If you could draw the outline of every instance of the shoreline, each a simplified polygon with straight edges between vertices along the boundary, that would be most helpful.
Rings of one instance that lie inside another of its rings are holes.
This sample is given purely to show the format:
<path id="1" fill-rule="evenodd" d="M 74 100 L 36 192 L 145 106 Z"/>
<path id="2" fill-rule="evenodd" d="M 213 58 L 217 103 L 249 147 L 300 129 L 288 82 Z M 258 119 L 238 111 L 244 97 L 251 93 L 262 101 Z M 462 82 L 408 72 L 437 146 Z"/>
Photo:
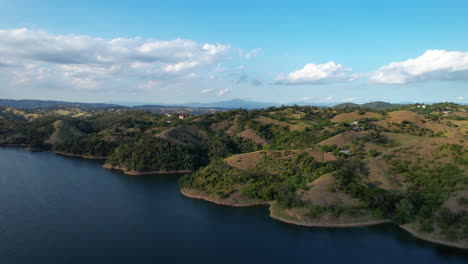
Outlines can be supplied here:
<path id="1" fill-rule="evenodd" d="M 238 203 L 238 201 L 228 201 L 219 199 L 212 197 L 210 197 L 197 190 L 189 189 L 179 189 L 180 193 L 185 196 L 189 198 L 207 201 L 218 205 L 228 206 L 235 207 L 245 207 L 261 205 L 270 205 L 271 203 L 272 202 L 262 201 L 254 201 L 243 203 Z"/>
<path id="2" fill-rule="evenodd" d="M 163 171 L 157 170 L 141 171 L 137 171 L 133 170 L 127 171 L 125 167 L 116 166 L 106 163 L 101 167 L 108 169 L 119 170 L 123 172 L 124 174 L 134 176 L 148 175 L 163 174 L 182 174 L 193 173 L 193 171 L 191 170 L 173 170 Z"/>
<path id="3" fill-rule="evenodd" d="M 269 205 L 269 216 L 274 219 L 281 222 L 294 225 L 308 227 L 339 228 L 343 228 L 360 227 L 376 225 L 380 224 L 391 223 L 391 221 L 386 219 L 363 222 L 330 224 L 324 223 L 310 223 L 286 219 L 274 213 L 272 209 L 273 205 L 273 202 L 265 201 L 253 201 L 242 204 L 237 201 L 229 202 L 223 201 L 219 199 L 211 198 L 207 195 L 202 193 L 201 191 L 183 189 L 179 189 L 181 194 L 189 198 L 207 201 L 219 205 L 238 207 L 244 207 L 262 205 Z M 427 234 L 420 233 L 414 230 L 407 224 L 405 225 L 399 225 L 399 227 L 406 231 L 416 238 L 439 245 L 457 248 L 458 249 L 467 250 L 468 246 L 460 243 L 448 241 L 432 237 Z M 158 171 L 147 171 L 143 172 L 133 171 L 125 171 L 125 168 L 108 164 L 103 164 L 103 168 L 119 170 L 123 171 L 127 175 L 138 176 L 138 175 L 161 174 L 191 173 L 194 171 L 188 170 Z M 55 152 L 55 154 L 67 156 L 78 157 L 86 159 L 105 159 L 105 157 L 97 157 L 59 152 Z M 3 144 L 5 145 L 0 145 L 0 147 L 26 147 L 21 144 Z M 195 191 L 199 194 L 189 193 L 191 191 Z"/>
<path id="4" fill-rule="evenodd" d="M 468 245 L 465 245 L 455 242 L 446 241 L 441 239 L 435 238 L 423 233 L 418 232 L 414 230 L 407 224 L 405 225 L 400 225 L 399 227 L 411 234 L 413 236 L 419 239 L 433 243 L 451 247 L 455 247 L 455 248 L 467 250 L 468 249 Z"/>
<path id="5" fill-rule="evenodd" d="M 19 147 L 26 148 L 30 145 L 26 144 L 1 144 L 0 147 Z"/>
<path id="6" fill-rule="evenodd" d="M 277 221 L 289 224 L 306 227 L 338 228 L 346 228 L 361 227 L 393 223 L 388 219 L 374 220 L 362 222 L 344 223 L 318 223 L 298 221 L 284 218 L 285 217 L 280 216 L 273 211 L 274 202 L 262 202 L 241 204 L 237 203 L 231 203 L 217 199 L 211 198 L 200 191 L 191 190 L 197 192 L 199 194 L 189 193 L 190 190 L 184 189 L 180 189 L 181 194 L 189 198 L 207 201 L 219 205 L 238 207 L 243 207 L 261 205 L 269 205 L 269 216 Z M 433 238 L 413 230 L 408 225 L 397 225 L 401 228 L 409 233 L 413 236 L 419 239 L 439 245 L 453 247 L 464 250 L 468 249 L 468 246 L 455 242 L 445 241 L 445 240 Z"/>
<path id="7" fill-rule="evenodd" d="M 362 222 L 339 223 L 334 223 L 306 222 L 286 219 L 274 213 L 274 212 L 271 205 L 268 212 L 270 212 L 269 216 L 274 219 L 281 222 L 305 227 L 315 227 L 338 228 L 362 227 L 375 225 L 382 224 L 393 223 L 388 219 L 374 220 Z"/>
<path id="8" fill-rule="evenodd" d="M 107 159 L 107 157 L 97 156 L 90 156 L 78 154 L 69 153 L 57 151 L 53 151 L 58 155 L 73 157 L 77 157 L 86 159 L 103 160 Z"/>

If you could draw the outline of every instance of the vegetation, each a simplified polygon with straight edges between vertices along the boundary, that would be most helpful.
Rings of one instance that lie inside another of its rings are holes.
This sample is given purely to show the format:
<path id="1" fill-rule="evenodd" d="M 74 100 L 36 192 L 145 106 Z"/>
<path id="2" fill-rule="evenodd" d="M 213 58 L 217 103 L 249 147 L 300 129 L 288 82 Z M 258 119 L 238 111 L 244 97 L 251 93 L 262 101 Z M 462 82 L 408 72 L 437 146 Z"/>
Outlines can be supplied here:
<path id="1" fill-rule="evenodd" d="M 53 149 L 60 152 L 91 157 L 104 157 L 108 165 L 126 170 L 139 172 L 185 170 L 194 171 L 180 178 L 180 188 L 196 190 L 207 195 L 236 202 L 247 200 L 274 202 L 276 210 L 282 210 L 282 214 L 293 213 L 311 221 L 323 217 L 333 219 L 371 215 L 375 218 L 391 219 L 396 224 L 410 224 L 417 227 L 417 231 L 455 241 L 468 239 L 467 154 L 468 133 L 466 132 L 468 107 L 449 103 L 442 103 L 424 107 L 420 105 L 402 105 L 396 106 L 376 103 L 367 105 L 344 105 L 334 108 L 321 108 L 295 105 L 253 110 L 238 109 L 194 116 L 186 114 L 182 120 L 176 115 L 108 107 L 95 108 L 70 106 L 32 109 L 17 109 L 10 107 L 0 107 L 0 144 L 25 146 L 34 149 Z M 310 197 L 324 178 L 331 179 L 323 189 L 328 197 L 327 203 L 320 203 Z"/>

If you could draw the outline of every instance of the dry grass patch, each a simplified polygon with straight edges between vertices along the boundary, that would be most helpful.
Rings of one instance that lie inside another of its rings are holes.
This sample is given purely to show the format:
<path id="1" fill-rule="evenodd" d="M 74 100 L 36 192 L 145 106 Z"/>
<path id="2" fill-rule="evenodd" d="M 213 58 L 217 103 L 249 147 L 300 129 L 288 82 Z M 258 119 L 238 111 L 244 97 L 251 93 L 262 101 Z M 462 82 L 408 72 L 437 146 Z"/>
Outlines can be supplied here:
<path id="1" fill-rule="evenodd" d="M 64 141 L 68 140 L 75 136 L 81 136 L 85 135 L 84 133 L 75 127 L 70 125 L 69 123 L 65 122 L 62 120 L 58 120 L 53 123 L 53 125 L 55 130 L 48 140 L 47 139 L 46 143 L 56 144 L 54 143 L 60 143 Z"/>
<path id="2" fill-rule="evenodd" d="M 268 144 L 268 142 L 257 134 L 254 130 L 250 128 L 247 128 L 241 132 L 236 135 L 243 138 L 249 139 L 255 142 L 255 143 L 262 144 L 260 145 Z"/>
<path id="3" fill-rule="evenodd" d="M 225 162 L 232 167 L 233 167 L 240 170 L 254 170 L 257 164 L 262 158 L 266 153 L 265 151 L 257 151 L 255 152 L 246 153 L 234 155 L 225 159 Z"/>
<path id="4" fill-rule="evenodd" d="M 380 158 L 370 159 L 367 165 L 369 171 L 368 182 L 375 184 L 378 187 L 387 190 L 395 190 L 402 191 L 405 187 L 401 182 L 404 181 L 390 171 L 390 166 L 384 159 Z"/>
<path id="5" fill-rule="evenodd" d="M 201 140 L 202 141 L 208 138 L 206 131 L 202 130 L 197 127 L 193 125 L 186 125 L 178 127 L 172 128 L 158 134 L 156 136 L 167 140 L 173 143 L 182 145 L 186 143 L 183 142 L 188 142 L 197 145 L 201 144 Z M 183 141 L 180 140 L 182 137 Z"/>
<path id="6" fill-rule="evenodd" d="M 312 205 L 310 204 L 321 206 L 339 205 L 346 206 L 354 206 L 359 205 L 359 200 L 351 197 L 344 193 L 339 191 L 335 191 L 332 186 L 335 181 L 334 176 L 330 173 L 322 176 L 307 185 L 310 187 L 308 191 L 301 191 L 299 194 L 301 198 L 305 203 L 307 205 Z"/>
<path id="7" fill-rule="evenodd" d="M 379 114 L 374 112 L 366 112 L 365 114 L 361 115 L 360 115 L 358 111 L 353 111 L 355 112 L 340 114 L 332 118 L 331 121 L 336 123 L 345 122 L 351 122 L 362 119 L 368 118 L 377 119 L 381 119 L 382 117 L 383 116 Z"/>
<path id="8" fill-rule="evenodd" d="M 210 125 L 210 129 L 213 131 L 220 131 L 225 129 L 232 125 L 230 121 L 228 120 L 225 120 L 218 122 Z"/>
<path id="9" fill-rule="evenodd" d="M 460 203 L 459 199 L 463 199 L 468 202 L 468 190 L 462 190 L 452 194 L 452 196 L 444 202 L 443 207 L 447 207 L 448 208 L 452 211 L 456 213 L 458 213 L 462 211 L 468 211 L 468 203 Z"/>
<path id="10" fill-rule="evenodd" d="M 365 131 L 348 131 L 341 133 L 318 143 L 320 145 L 336 145 L 340 147 L 351 144 L 353 140 L 363 136 L 367 134 L 369 132 Z"/>

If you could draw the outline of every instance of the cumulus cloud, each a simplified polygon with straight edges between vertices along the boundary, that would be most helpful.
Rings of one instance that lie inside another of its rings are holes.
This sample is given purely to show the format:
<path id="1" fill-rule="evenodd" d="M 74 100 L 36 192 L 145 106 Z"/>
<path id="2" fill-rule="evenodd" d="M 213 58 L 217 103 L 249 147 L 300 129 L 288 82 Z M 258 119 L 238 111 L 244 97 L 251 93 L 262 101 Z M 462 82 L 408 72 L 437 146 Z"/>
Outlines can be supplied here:
<path id="1" fill-rule="evenodd" d="M 220 90 L 219 91 L 217 94 L 217 96 L 223 96 L 229 93 L 230 91 L 230 89 L 228 88 L 224 88 Z"/>
<path id="2" fill-rule="evenodd" d="M 371 75 L 370 80 L 372 83 L 391 84 L 420 83 L 421 82 L 447 80 L 468 80 L 468 52 L 451 51 L 441 50 L 427 50 L 424 54 L 414 59 L 409 59 L 405 61 L 392 63 L 382 67 Z"/>
<path id="3" fill-rule="evenodd" d="M 25 28 L 20 29 L 0 30 L 0 67 L 15 66 L 11 76 L 20 76 L 30 72 L 29 80 L 33 82 L 38 79 L 49 77 L 53 81 L 74 85 L 79 88 L 97 88 L 101 82 L 111 79 L 124 78 L 137 80 L 148 79 L 160 81 L 182 78 L 192 78 L 196 76 L 193 71 L 216 64 L 225 57 L 230 48 L 228 45 L 206 43 L 202 44 L 187 39 L 177 39 L 166 41 L 138 38 L 119 38 L 108 40 L 94 37 L 79 35 L 55 35 L 42 30 L 33 30 Z M 148 85 L 148 82 L 142 82 L 141 86 L 147 88 L 154 85 Z"/>
<path id="4" fill-rule="evenodd" d="M 346 68 L 342 65 L 331 61 L 324 64 L 314 64 L 310 63 L 306 65 L 301 69 L 287 74 L 280 74 L 276 79 L 276 84 L 283 85 L 294 85 L 315 84 L 319 84 L 335 82 L 339 82 L 346 81 L 351 79 L 348 73 L 352 70 L 350 68 Z"/>
<path id="5" fill-rule="evenodd" d="M 258 48 L 253 50 L 252 50 L 249 52 L 248 52 L 244 55 L 246 59 L 249 59 L 255 57 L 259 55 L 261 51 L 262 50 Z"/>

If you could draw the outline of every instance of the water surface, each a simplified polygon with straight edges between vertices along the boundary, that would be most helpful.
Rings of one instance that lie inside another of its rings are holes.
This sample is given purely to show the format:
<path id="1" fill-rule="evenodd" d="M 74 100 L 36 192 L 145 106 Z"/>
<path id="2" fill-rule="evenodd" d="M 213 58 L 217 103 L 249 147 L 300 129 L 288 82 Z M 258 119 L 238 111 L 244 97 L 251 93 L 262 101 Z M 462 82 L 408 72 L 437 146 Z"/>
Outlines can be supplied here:
<path id="1" fill-rule="evenodd" d="M 223 263 L 437 263 L 467 263 L 468 252 L 421 241 L 392 225 L 344 229 L 306 228 L 280 223 L 268 217 L 268 209 L 264 207 L 236 208 L 221 206 L 184 197 L 178 191 L 176 175 L 128 176 L 101 168 L 101 162 L 58 156 L 51 152 L 34 153 L 15 148 L 0 148 L 0 263 Z"/>

